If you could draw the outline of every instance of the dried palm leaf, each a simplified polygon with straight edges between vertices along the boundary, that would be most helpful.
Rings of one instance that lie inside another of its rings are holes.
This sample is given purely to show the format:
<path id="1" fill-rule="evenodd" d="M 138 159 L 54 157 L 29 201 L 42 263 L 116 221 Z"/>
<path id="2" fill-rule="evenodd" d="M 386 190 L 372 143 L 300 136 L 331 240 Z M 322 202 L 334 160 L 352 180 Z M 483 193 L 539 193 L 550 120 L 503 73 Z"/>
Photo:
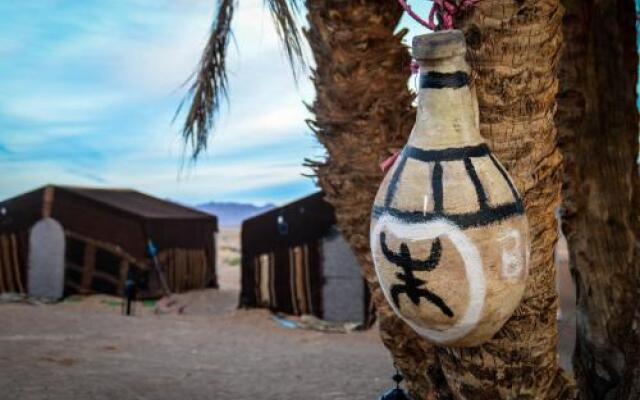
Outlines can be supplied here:
<path id="1" fill-rule="evenodd" d="M 305 63 L 300 38 L 300 33 L 296 21 L 296 16 L 299 11 L 297 0 L 265 0 L 265 4 L 269 9 L 273 18 L 277 33 L 282 43 L 295 78 L 296 78 L 299 71 L 299 67 L 304 67 Z"/>
<path id="2" fill-rule="evenodd" d="M 195 160 L 206 147 L 209 135 L 220 108 L 222 98 L 228 101 L 228 80 L 226 66 L 227 47 L 232 36 L 231 24 L 235 8 L 237 4 L 237 0 L 219 0 L 217 15 L 211 29 L 211 33 L 203 52 L 196 72 L 188 80 L 193 80 L 185 97 L 176 111 L 176 117 L 180 112 L 185 102 L 190 102 L 189 110 L 186 116 L 182 130 L 182 134 L 185 144 L 190 146 L 192 159 Z M 300 67 L 305 66 L 300 39 L 300 34 L 296 22 L 296 14 L 300 11 L 296 0 L 265 0 L 274 20 L 277 33 L 283 44 L 289 62 L 296 78 Z"/>

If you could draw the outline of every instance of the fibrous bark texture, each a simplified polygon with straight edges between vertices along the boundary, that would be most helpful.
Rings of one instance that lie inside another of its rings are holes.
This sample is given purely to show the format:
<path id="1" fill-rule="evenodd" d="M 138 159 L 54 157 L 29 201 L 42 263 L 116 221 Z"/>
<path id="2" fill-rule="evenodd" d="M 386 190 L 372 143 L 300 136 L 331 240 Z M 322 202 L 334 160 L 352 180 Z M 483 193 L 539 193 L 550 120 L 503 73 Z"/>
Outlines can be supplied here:
<path id="1" fill-rule="evenodd" d="M 530 277 L 525 298 L 515 314 L 491 342 L 479 347 L 466 349 L 434 348 L 420 338 L 391 312 L 377 284 L 370 257 L 368 236 L 370 208 L 382 176 L 377 164 L 394 149 L 403 146 L 415 116 L 411 106 L 412 96 L 406 86 L 409 56 L 400 44 L 401 35 L 392 35 L 401 11 L 393 1 L 334 1 L 307 0 L 309 29 L 306 33 L 315 57 L 314 80 L 317 96 L 311 109 L 315 115 L 311 125 L 319 140 L 326 147 L 328 156 L 324 162 L 310 162 L 328 199 L 335 207 L 340 228 L 356 252 L 371 286 L 380 322 L 381 335 L 395 361 L 406 376 L 412 395 L 417 399 L 575 399 L 575 387 L 559 368 L 556 351 L 557 333 L 555 317 L 557 304 L 554 281 L 553 249 L 557 238 L 555 212 L 560 200 L 560 157 L 553 120 L 557 82 L 555 75 L 562 39 L 560 27 L 562 12 L 557 0 L 484 0 L 459 22 L 466 34 L 470 48 L 469 60 L 477 72 L 476 84 L 481 112 L 481 133 L 490 143 L 494 152 L 509 170 L 525 201 L 533 239 Z"/>
<path id="2" fill-rule="evenodd" d="M 406 32 L 393 34 L 403 10 L 394 0 L 307 0 L 309 28 L 306 32 L 315 60 L 313 77 L 317 96 L 311 108 L 315 119 L 309 123 L 320 142 L 327 149 L 327 157 L 323 162 L 308 161 L 317 175 L 319 183 L 326 193 L 326 198 L 336 209 L 338 225 L 357 255 L 371 289 L 379 320 L 381 335 L 397 365 L 405 375 L 407 384 L 415 399 L 447 398 L 447 389 L 434 348 L 421 339 L 403 322 L 394 315 L 383 296 L 376 279 L 369 247 L 369 228 L 371 207 L 383 174 L 379 167 L 380 162 L 404 145 L 415 119 L 415 111 L 412 106 L 414 96 L 408 89 L 410 56 L 401 41 Z"/>
<path id="3" fill-rule="evenodd" d="M 524 200 L 531 230 L 531 268 L 527 289 L 521 305 L 500 332 L 489 342 L 479 347 L 462 349 L 438 348 L 438 358 L 455 398 L 472 399 L 570 399 L 575 397 L 575 388 L 559 367 L 556 350 L 557 336 L 556 318 L 557 300 L 554 281 L 554 246 L 557 240 L 557 226 L 555 211 L 560 201 L 562 158 L 557 147 L 557 133 L 553 121 L 557 88 L 556 68 L 560 54 L 562 39 L 561 25 L 562 9 L 557 0 L 482 0 L 458 22 L 465 32 L 469 49 L 469 60 L 477 75 L 475 82 L 480 108 L 481 133 L 488 141 L 494 153 L 509 171 Z"/>
<path id="4" fill-rule="evenodd" d="M 560 70 L 561 86 L 558 98 L 559 110 L 557 120 L 565 162 L 565 179 L 563 209 L 563 227 L 569 243 L 571 266 L 577 289 L 577 337 L 573 363 L 581 399 L 612 399 L 639 398 L 637 377 L 633 376 L 639 351 L 637 337 L 632 330 L 637 301 L 638 175 L 636 161 L 638 154 L 638 116 L 636 108 L 636 88 L 638 61 L 636 46 L 635 7 L 633 0 L 562 0 L 567 10 L 564 20 L 566 47 Z"/>

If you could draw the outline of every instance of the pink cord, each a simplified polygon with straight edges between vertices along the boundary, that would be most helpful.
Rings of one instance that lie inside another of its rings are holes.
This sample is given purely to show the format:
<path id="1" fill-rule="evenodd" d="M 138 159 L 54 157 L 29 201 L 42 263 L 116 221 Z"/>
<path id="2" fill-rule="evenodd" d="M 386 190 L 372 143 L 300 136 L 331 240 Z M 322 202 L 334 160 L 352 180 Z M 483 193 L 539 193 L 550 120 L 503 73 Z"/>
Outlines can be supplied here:
<path id="1" fill-rule="evenodd" d="M 412 10 L 411 6 L 408 5 L 407 0 L 398 0 L 407 13 L 419 23 L 429 29 L 434 31 L 439 30 L 444 30 L 453 29 L 455 17 L 459 15 L 459 13 L 473 6 L 481 0 L 462 0 L 458 6 L 451 0 L 429 0 L 434 2 L 427 20 L 422 18 Z M 436 23 L 436 16 L 440 16 L 440 24 Z"/>
<path id="2" fill-rule="evenodd" d="M 412 75 L 413 74 L 417 74 L 419 71 L 420 67 L 418 63 L 414 60 L 411 60 L 410 67 Z"/>
<path id="3" fill-rule="evenodd" d="M 392 155 L 385 160 L 380 164 L 380 167 L 383 173 L 385 173 L 394 165 L 396 161 L 399 156 L 400 152 L 398 150 L 394 151 Z"/>
<path id="4" fill-rule="evenodd" d="M 429 0 L 434 2 L 427 20 L 425 20 L 412 10 L 411 6 L 407 2 L 407 0 L 398 0 L 400 4 L 410 16 L 420 24 L 433 31 L 454 29 L 454 18 L 460 14 L 460 13 L 476 5 L 481 0 L 462 0 L 458 6 L 451 0 Z M 413 59 L 410 66 L 412 74 L 417 74 L 419 71 L 419 66 Z M 441 19 L 439 24 L 435 22 L 437 15 Z"/>
<path id="5" fill-rule="evenodd" d="M 405 0 L 398 0 L 401 5 L 409 15 L 413 18 L 419 23 L 429 29 L 434 30 L 432 23 L 429 22 L 431 21 L 426 21 L 420 17 L 420 16 L 415 13 Z"/>

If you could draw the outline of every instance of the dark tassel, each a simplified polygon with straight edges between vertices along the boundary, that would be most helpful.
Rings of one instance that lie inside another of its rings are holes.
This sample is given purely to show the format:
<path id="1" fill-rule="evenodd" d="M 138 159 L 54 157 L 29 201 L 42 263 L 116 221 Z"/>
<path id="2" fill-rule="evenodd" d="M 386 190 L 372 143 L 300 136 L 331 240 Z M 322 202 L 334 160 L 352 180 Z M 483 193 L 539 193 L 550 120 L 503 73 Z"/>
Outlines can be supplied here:
<path id="1" fill-rule="evenodd" d="M 396 365 L 396 373 L 391 377 L 396 384 L 395 388 L 392 389 L 383 394 L 378 400 L 413 400 L 404 390 L 400 388 L 400 383 L 405 379 L 400 373 Z"/>

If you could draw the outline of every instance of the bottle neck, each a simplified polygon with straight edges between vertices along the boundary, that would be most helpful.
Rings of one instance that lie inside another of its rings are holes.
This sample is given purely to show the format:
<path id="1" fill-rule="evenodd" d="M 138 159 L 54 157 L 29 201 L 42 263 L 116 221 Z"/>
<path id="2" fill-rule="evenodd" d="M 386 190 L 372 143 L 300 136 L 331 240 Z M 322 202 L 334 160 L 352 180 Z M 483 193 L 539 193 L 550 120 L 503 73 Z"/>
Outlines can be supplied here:
<path id="1" fill-rule="evenodd" d="M 420 67 L 417 118 L 408 142 L 410 146 L 425 149 L 439 149 L 477 145 L 485 142 L 479 133 L 478 106 L 474 88 L 470 87 L 470 76 L 471 70 L 463 55 L 455 55 L 444 59 L 426 60 L 418 60 Z"/>

